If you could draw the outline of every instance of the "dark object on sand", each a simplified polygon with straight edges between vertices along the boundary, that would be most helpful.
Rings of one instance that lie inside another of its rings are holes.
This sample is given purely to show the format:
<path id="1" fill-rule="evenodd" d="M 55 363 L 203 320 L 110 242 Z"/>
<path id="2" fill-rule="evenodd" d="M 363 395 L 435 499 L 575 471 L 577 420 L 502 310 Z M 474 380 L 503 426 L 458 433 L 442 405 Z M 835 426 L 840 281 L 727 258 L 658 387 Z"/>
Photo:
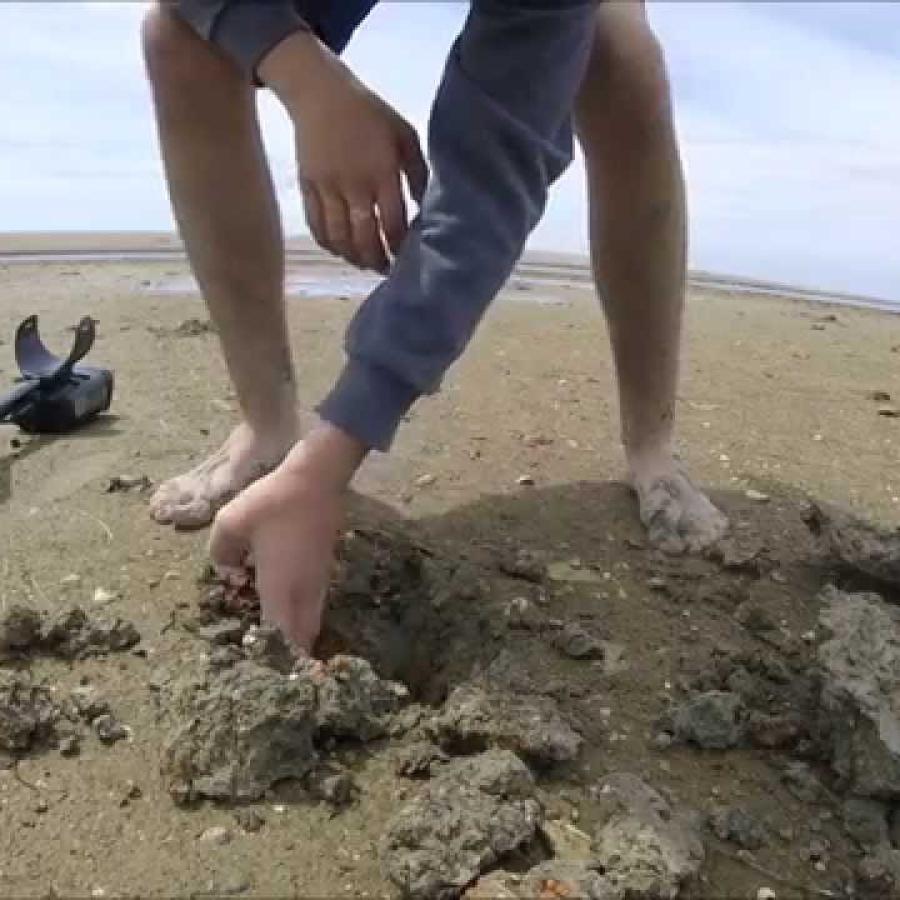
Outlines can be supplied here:
<path id="1" fill-rule="evenodd" d="M 112 371 L 98 367 L 78 365 L 93 346 L 96 334 L 94 321 L 88 317 L 83 318 L 75 329 L 75 339 L 68 357 L 63 360 L 49 352 L 39 334 L 37 316 L 30 316 L 18 327 L 15 338 L 15 354 L 22 378 L 9 393 L 0 398 L 0 422 L 11 420 L 24 431 L 32 433 L 62 433 L 78 428 L 109 408 L 112 397 L 114 380 Z"/>

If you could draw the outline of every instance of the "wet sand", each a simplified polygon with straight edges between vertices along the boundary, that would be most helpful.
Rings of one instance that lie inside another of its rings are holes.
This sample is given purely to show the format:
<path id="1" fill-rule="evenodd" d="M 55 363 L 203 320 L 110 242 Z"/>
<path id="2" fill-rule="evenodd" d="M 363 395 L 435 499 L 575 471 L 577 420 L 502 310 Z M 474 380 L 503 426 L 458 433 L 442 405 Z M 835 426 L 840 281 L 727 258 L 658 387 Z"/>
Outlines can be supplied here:
<path id="1" fill-rule="evenodd" d="M 86 678 L 101 686 L 117 712 L 134 730 L 133 738 L 109 749 L 88 742 L 77 764 L 53 754 L 20 761 L 18 773 L 0 772 L 0 894 L 185 894 L 236 884 L 221 875 L 236 870 L 261 896 L 294 893 L 365 896 L 384 892 L 373 847 L 395 802 L 396 784 L 383 757 L 359 758 L 366 802 L 337 817 L 321 807 L 266 808 L 267 825 L 259 837 L 240 834 L 226 848 L 197 840 L 210 825 L 236 829 L 232 812 L 212 806 L 186 812 L 174 808 L 159 779 L 161 727 L 148 685 L 159 668 L 175 668 L 198 655 L 196 639 L 172 623 L 194 610 L 205 556 L 206 533 L 178 533 L 156 526 L 146 514 L 146 494 L 106 492 L 114 475 L 146 475 L 155 483 L 192 465 L 224 438 L 237 415 L 214 333 L 183 324 L 207 318 L 197 295 L 151 290 L 188 276 L 182 260 L 153 261 L 0 264 L 0 379 L 13 381 L 12 333 L 23 316 L 38 313 L 49 344 L 62 350 L 78 317 L 90 314 L 99 321 L 94 361 L 113 367 L 118 385 L 112 414 L 75 436 L 28 438 L 3 425 L 0 437 L 0 611 L 17 602 L 48 609 L 76 602 L 92 608 L 98 587 L 114 598 L 104 608 L 137 624 L 145 656 L 121 655 L 77 664 L 36 661 L 35 674 L 71 686 Z M 395 525 L 426 536 L 452 560 L 476 543 L 532 547 L 551 560 L 592 559 L 622 587 L 597 595 L 597 584 L 575 585 L 559 607 L 626 646 L 633 666 L 608 693 L 588 694 L 586 700 L 612 706 L 622 742 L 592 745 L 587 761 L 599 772 L 634 762 L 693 802 L 724 785 L 779 815 L 802 819 L 810 812 L 783 793 L 776 770 L 745 753 L 722 763 L 684 753 L 665 770 L 647 748 L 647 725 L 660 711 L 662 653 L 674 679 L 682 662 L 704 671 L 699 648 L 717 648 L 727 640 L 754 649 L 758 643 L 703 585 L 718 584 L 714 568 L 658 564 L 675 584 L 683 576 L 683 601 L 698 594 L 692 619 L 645 586 L 656 565 L 641 549 L 634 506 L 622 485 L 616 401 L 603 319 L 583 268 L 565 285 L 518 276 L 494 305 L 467 355 L 450 374 L 441 393 L 417 405 L 390 455 L 370 460 L 357 485 Z M 728 587 L 758 597 L 768 616 L 799 635 L 815 625 L 816 580 L 807 574 L 808 541 L 798 511 L 805 496 L 836 502 L 891 527 L 900 525 L 900 419 L 879 415 L 879 407 L 900 404 L 900 317 L 882 312 L 694 287 L 688 301 L 688 335 L 680 409 L 680 447 L 691 473 L 731 512 L 738 537 L 760 533 L 783 561 L 789 584 L 767 580 Z M 303 402 L 308 409 L 326 392 L 342 363 L 341 336 L 358 300 L 307 296 L 287 306 Z M 767 880 L 740 867 L 713 863 L 711 885 L 732 896 L 752 896 Z M 792 845 L 764 851 L 764 864 L 802 880 L 810 868 Z M 62 249 L 101 252 L 140 249 L 131 238 L 86 237 Z M 13 248 L 45 253 L 61 247 L 49 238 Z M 769 504 L 747 499 L 750 488 L 773 496 Z M 589 667 L 577 678 L 598 692 Z M 121 802 L 136 782 L 143 797 Z"/>

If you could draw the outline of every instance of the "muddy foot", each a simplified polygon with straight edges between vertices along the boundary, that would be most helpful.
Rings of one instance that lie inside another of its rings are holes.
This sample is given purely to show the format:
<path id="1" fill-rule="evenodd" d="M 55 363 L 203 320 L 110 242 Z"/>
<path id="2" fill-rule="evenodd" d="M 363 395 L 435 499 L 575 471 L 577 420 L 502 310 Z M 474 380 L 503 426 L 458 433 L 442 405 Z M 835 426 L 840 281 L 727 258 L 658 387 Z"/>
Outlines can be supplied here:
<path id="1" fill-rule="evenodd" d="M 728 520 L 691 481 L 686 474 L 678 469 L 673 469 L 669 474 L 634 478 L 632 484 L 638 496 L 641 521 L 647 529 L 651 544 L 667 553 L 676 554 L 697 552 L 713 544 L 724 535 L 728 527 Z"/>
<path id="2" fill-rule="evenodd" d="M 188 472 L 164 482 L 150 500 L 150 513 L 157 522 L 183 528 L 200 528 L 210 523 L 219 509 L 249 485 L 278 466 L 299 435 L 292 429 L 286 429 L 286 436 L 266 441 L 259 440 L 246 424 L 241 424 L 232 433 L 222 446 L 207 459 Z"/>

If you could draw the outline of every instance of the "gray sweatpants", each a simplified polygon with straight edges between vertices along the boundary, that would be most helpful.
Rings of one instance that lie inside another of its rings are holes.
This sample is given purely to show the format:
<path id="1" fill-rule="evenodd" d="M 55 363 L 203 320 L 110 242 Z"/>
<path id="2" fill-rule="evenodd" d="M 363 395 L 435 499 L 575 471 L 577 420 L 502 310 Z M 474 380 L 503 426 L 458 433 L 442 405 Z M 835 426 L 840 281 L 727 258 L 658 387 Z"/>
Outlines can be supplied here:
<path id="1" fill-rule="evenodd" d="M 572 106 L 584 76 L 594 36 L 596 0 L 473 0 L 464 28 L 452 48 L 430 118 L 429 145 L 432 178 L 421 209 L 389 277 L 366 299 L 349 327 L 346 339 L 347 363 L 336 384 L 319 408 L 322 417 L 371 447 L 388 449 L 401 419 L 420 395 L 436 391 L 445 372 L 466 346 L 487 307 L 508 278 L 545 207 L 548 189 L 572 160 Z"/>

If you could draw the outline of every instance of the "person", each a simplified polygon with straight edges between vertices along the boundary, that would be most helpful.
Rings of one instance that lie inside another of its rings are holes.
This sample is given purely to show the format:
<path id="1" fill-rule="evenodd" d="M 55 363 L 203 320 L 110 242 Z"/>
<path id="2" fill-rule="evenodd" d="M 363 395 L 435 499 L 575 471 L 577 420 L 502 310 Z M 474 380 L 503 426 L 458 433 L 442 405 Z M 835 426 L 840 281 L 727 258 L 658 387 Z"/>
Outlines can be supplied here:
<path id="1" fill-rule="evenodd" d="M 264 616 L 298 646 L 310 650 L 317 636 L 348 484 L 371 449 L 387 450 L 400 420 L 420 395 L 436 391 L 447 368 L 462 352 L 487 306 L 510 274 L 546 204 L 548 190 L 572 159 L 573 133 L 579 138 L 586 161 L 593 272 L 609 324 L 620 394 L 623 446 L 643 521 L 653 544 L 673 553 L 699 550 L 723 535 L 727 520 L 683 472 L 673 450 L 673 432 L 686 261 L 685 196 L 664 60 L 641 3 L 588 0 L 473 0 L 447 61 L 429 121 L 429 170 L 413 127 L 355 77 L 338 55 L 375 0 L 184 0 L 157 5 L 144 21 L 144 45 L 169 193 L 188 255 L 219 335 L 244 419 L 219 450 L 194 470 L 161 485 L 150 504 L 157 521 L 192 528 L 214 520 L 209 551 L 222 572 L 237 572 L 252 559 Z M 353 264 L 388 276 L 362 305 L 346 333 L 347 362 L 334 388 L 318 408 L 319 422 L 301 438 L 283 302 L 284 247 L 276 200 L 255 113 L 254 90 L 261 85 L 272 89 L 294 121 L 299 182 L 309 227 L 319 244 Z M 420 207 L 409 223 L 403 182 Z"/>

